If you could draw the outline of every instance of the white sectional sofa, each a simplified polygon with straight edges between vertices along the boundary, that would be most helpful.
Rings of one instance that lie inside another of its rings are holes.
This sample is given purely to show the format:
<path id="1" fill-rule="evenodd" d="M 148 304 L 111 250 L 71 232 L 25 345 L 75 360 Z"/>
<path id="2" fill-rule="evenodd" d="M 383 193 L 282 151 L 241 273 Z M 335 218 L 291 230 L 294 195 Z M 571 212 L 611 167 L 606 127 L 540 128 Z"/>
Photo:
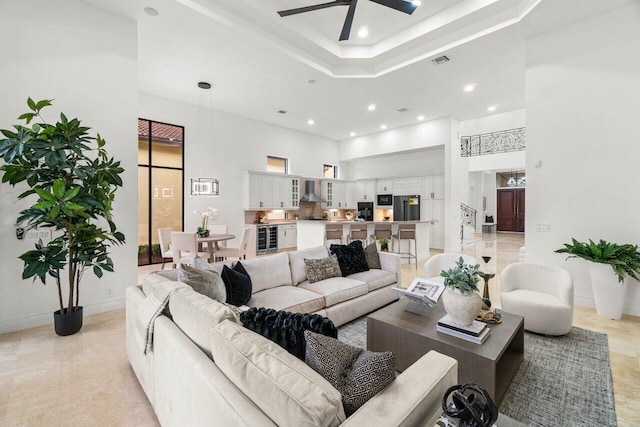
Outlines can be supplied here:
<path id="1" fill-rule="evenodd" d="M 440 401 L 446 389 L 457 382 L 457 364 L 454 359 L 431 351 L 395 379 L 396 380 L 346 420 L 339 392 L 306 364 L 265 338 L 242 327 L 236 315 L 230 308 L 194 291 L 188 286 L 171 280 L 175 272 L 148 275 L 141 286 L 127 288 L 126 329 L 127 354 L 133 369 L 163 426 L 190 426 L 209 425 L 232 426 L 268 426 L 281 425 L 302 426 L 369 425 L 402 426 L 433 425 L 441 411 Z M 316 312 L 328 316 L 337 324 L 345 323 L 395 299 L 390 288 L 399 279 L 400 263 L 396 255 L 381 253 L 382 270 L 372 270 L 346 278 L 333 278 L 309 285 L 298 261 L 324 254 L 320 248 L 242 261 L 254 284 L 254 293 L 249 305 L 296 311 Z M 139 309 L 158 286 L 166 286 L 168 281 L 173 288 L 166 311 L 155 320 L 152 350 L 145 354 L 140 341 Z M 394 277 L 393 283 L 386 284 L 390 272 Z M 285 272 L 286 265 L 289 272 L 289 280 Z"/>

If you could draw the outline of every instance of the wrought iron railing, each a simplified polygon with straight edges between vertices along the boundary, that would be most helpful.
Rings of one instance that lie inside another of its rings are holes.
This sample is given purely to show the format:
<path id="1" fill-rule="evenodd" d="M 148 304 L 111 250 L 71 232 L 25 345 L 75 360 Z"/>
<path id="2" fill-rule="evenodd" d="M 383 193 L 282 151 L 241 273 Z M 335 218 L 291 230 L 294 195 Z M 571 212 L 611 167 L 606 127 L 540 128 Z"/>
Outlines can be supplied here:
<path id="1" fill-rule="evenodd" d="M 476 225 L 476 220 L 477 210 L 463 203 L 459 206 L 461 207 L 461 223 L 460 240 L 461 246 L 464 242 L 464 226 L 469 224 L 475 231 Z"/>
<path id="2" fill-rule="evenodd" d="M 461 157 L 467 157 L 517 151 L 521 151 L 526 148 L 525 141 L 525 127 L 514 129 L 477 135 L 461 137 Z"/>

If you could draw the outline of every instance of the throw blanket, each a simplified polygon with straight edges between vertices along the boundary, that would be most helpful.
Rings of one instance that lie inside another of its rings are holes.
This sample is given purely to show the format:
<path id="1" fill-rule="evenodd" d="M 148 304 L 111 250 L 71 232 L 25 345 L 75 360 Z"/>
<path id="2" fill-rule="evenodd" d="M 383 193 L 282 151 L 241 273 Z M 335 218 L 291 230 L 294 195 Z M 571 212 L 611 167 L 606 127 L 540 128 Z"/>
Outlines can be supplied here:
<path id="1" fill-rule="evenodd" d="M 307 330 L 335 338 L 337 338 L 337 329 L 331 320 L 318 314 L 312 314 L 294 313 L 264 308 L 251 308 L 243 313 L 239 316 L 243 326 L 267 338 L 276 343 L 295 356 L 304 361 L 305 357 L 306 342 L 304 336 L 304 331 Z"/>
<path id="2" fill-rule="evenodd" d="M 170 281 L 166 281 L 157 284 L 138 308 L 136 325 L 137 333 L 137 340 L 144 353 L 147 354 L 152 348 L 154 325 L 155 319 L 162 313 L 166 306 L 172 293 L 181 286 Z"/>

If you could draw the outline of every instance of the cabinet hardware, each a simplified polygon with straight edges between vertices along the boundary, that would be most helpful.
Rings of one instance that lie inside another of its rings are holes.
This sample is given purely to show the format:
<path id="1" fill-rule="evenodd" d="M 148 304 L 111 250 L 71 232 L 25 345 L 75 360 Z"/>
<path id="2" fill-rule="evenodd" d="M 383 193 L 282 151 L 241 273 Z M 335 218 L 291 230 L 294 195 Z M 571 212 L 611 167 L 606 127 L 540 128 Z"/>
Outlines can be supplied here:
<path id="1" fill-rule="evenodd" d="M 260 202 L 260 207 L 263 207 L 263 202 Z"/>

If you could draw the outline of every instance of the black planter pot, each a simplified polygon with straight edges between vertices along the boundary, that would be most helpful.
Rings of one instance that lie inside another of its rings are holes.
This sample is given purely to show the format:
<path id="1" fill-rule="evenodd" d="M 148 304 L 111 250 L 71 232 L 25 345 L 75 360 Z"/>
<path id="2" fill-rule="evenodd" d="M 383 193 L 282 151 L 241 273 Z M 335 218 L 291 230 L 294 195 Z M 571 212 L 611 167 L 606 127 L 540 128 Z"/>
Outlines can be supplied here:
<path id="1" fill-rule="evenodd" d="M 83 306 L 78 306 L 76 311 L 69 313 L 62 314 L 60 310 L 54 311 L 54 325 L 56 334 L 60 336 L 66 336 L 74 334 L 81 329 L 83 321 Z"/>

